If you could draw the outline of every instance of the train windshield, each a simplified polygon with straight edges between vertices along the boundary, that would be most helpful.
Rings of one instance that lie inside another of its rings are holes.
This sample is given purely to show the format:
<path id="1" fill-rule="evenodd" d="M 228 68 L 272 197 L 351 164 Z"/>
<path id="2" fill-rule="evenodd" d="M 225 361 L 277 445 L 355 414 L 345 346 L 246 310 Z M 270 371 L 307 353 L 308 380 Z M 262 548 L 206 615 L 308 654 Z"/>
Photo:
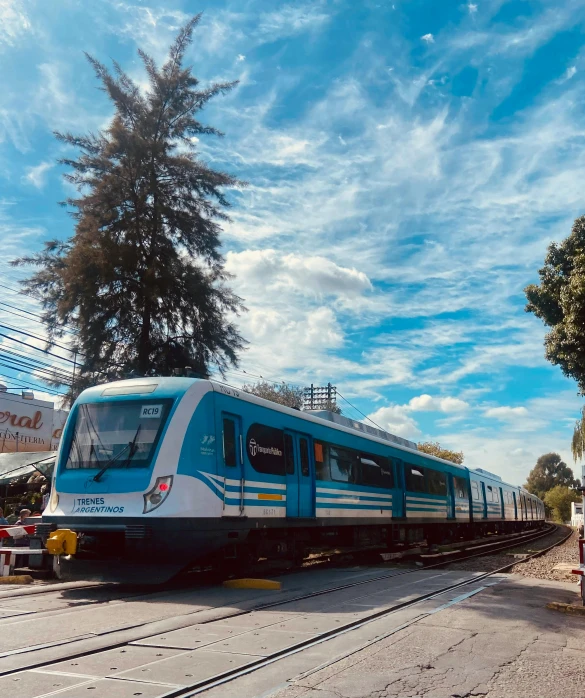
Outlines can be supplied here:
<path id="1" fill-rule="evenodd" d="M 83 404 L 78 407 L 75 428 L 65 466 L 68 469 L 100 469 L 108 463 L 108 468 L 143 468 L 149 466 L 161 435 L 162 428 L 168 416 L 172 400 L 158 399 L 159 400 L 123 401 Z"/>

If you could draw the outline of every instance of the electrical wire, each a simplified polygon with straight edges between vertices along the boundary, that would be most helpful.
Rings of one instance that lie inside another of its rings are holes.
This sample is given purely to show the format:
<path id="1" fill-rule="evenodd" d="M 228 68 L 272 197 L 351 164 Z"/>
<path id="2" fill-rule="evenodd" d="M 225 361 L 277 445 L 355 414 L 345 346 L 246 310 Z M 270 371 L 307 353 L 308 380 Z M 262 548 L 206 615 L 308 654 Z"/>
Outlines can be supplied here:
<path id="1" fill-rule="evenodd" d="M 15 331 L 26 336 L 38 341 L 47 342 L 47 339 L 38 336 L 20 329 L 7 325 L 0 323 L 0 327 L 11 331 Z M 59 344 L 53 341 L 52 345 L 67 351 L 74 354 L 81 354 L 81 352 Z M 67 361 L 72 361 L 64 357 L 59 357 Z"/>
<path id="2" fill-rule="evenodd" d="M 63 373 L 60 373 L 39 367 L 8 356 L 4 356 L 0 355 L 0 361 L 9 363 L 2 363 L 1 365 L 21 373 L 26 373 L 32 376 L 36 373 L 45 374 L 36 376 L 38 378 L 44 380 L 52 381 L 68 385 L 72 383 L 72 378 Z"/>

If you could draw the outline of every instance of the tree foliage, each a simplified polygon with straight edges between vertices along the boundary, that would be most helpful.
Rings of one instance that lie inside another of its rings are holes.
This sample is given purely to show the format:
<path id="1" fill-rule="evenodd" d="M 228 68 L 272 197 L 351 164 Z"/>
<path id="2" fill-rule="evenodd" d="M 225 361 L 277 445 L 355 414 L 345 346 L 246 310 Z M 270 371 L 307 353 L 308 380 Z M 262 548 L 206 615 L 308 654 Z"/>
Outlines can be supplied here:
<path id="1" fill-rule="evenodd" d="M 526 490 L 543 500 L 547 492 L 558 486 L 571 488 L 578 487 L 580 483 L 574 476 L 572 469 L 562 460 L 559 454 L 555 453 L 548 453 L 539 457 L 536 464 L 529 474 L 526 482 L 524 486 Z"/>
<path id="2" fill-rule="evenodd" d="M 241 387 L 244 391 L 254 395 L 288 407 L 301 410 L 303 403 L 303 390 L 285 383 L 271 383 L 263 380 L 253 384 Z"/>
<path id="3" fill-rule="evenodd" d="M 457 464 L 462 464 L 464 460 L 464 456 L 463 452 L 458 452 L 444 448 L 437 442 L 426 442 L 422 443 L 418 443 L 417 446 L 418 450 L 436 457 L 451 461 Z"/>
<path id="4" fill-rule="evenodd" d="M 556 485 L 545 494 L 544 498 L 544 502 L 547 507 L 552 510 L 552 514 L 555 521 L 563 523 L 569 520 L 571 516 L 571 502 L 581 502 L 582 498 L 580 494 L 574 490 L 562 485 Z"/>
<path id="5" fill-rule="evenodd" d="M 582 460 L 585 453 L 585 406 L 581 411 L 581 416 L 576 422 L 574 428 L 571 446 L 572 453 L 575 463 L 578 460 Z"/>
<path id="6" fill-rule="evenodd" d="M 76 223 L 74 236 L 65 241 L 48 241 L 42 252 L 16 260 L 14 264 L 35 265 L 39 269 L 23 284 L 29 293 L 41 299 L 50 341 L 62 336 L 66 325 L 77 330 L 76 342 L 82 360 L 78 386 L 131 375 L 168 374 L 175 368 L 188 366 L 204 376 L 213 362 L 222 370 L 237 363 L 237 355 L 245 343 L 229 317 L 243 310 L 242 302 L 226 285 L 229 279 L 220 250 L 221 222 L 227 220 L 225 209 L 229 204 L 223 189 L 242 185 L 234 176 L 208 167 L 197 157 L 196 144 L 201 135 L 222 135 L 219 131 L 198 121 L 198 114 L 212 98 L 230 91 L 236 84 L 223 82 L 202 87 L 190 68 L 182 66 L 200 16 L 186 23 L 170 48 L 169 58 L 160 68 L 144 51 L 138 51 L 149 77 L 149 90 L 143 91 L 115 61 L 113 73 L 91 56 L 87 56 L 105 93 L 114 106 L 114 118 L 104 131 L 82 135 L 55 133 L 60 141 L 81 154 L 59 161 L 73 170 L 64 177 L 78 189 L 79 197 L 67 199 Z"/>
<path id="7" fill-rule="evenodd" d="M 526 311 L 531 312 L 541 319 L 550 329 L 545 338 L 545 355 L 550 362 L 560 367 L 565 375 L 576 380 L 581 394 L 585 394 L 585 215 L 575 220 L 571 233 L 562 243 L 553 243 L 549 246 L 544 267 L 539 270 L 540 285 L 533 284 L 526 287 L 525 291 L 527 299 Z"/>

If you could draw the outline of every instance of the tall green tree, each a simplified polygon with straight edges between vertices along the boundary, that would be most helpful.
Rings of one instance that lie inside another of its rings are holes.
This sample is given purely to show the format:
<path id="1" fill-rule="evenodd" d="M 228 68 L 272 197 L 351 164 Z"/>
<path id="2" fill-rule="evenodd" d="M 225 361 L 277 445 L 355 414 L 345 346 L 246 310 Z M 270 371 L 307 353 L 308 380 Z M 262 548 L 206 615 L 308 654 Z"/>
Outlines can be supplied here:
<path id="1" fill-rule="evenodd" d="M 204 88 L 183 61 L 200 16 L 196 16 L 182 28 L 170 49 L 168 60 L 160 68 L 144 51 L 138 51 L 148 75 L 149 87 L 145 92 L 114 61 L 112 72 L 92 56 L 87 57 L 114 109 L 113 119 L 104 131 L 82 135 L 56 133 L 58 139 L 80 155 L 59 161 L 73 170 L 64 177 L 78 189 L 79 197 L 68 199 L 76 224 L 73 238 L 46 242 L 42 252 L 16 260 L 13 264 L 34 265 L 39 268 L 24 284 L 26 291 L 41 299 L 50 341 L 62 336 L 65 324 L 78 330 L 76 342 L 81 360 L 76 387 L 130 375 L 169 374 L 174 368 L 188 366 L 204 376 L 212 363 L 222 369 L 235 364 L 245 343 L 231 319 L 244 309 L 241 300 L 226 286 L 229 280 L 220 251 L 221 222 L 228 220 L 225 210 L 229 205 L 224 189 L 243 185 L 232 175 L 211 168 L 199 159 L 195 144 L 201 135 L 222 135 L 218 130 L 199 121 L 199 113 L 213 97 L 229 92 L 236 83 L 223 81 Z"/>
<path id="2" fill-rule="evenodd" d="M 525 290 L 527 300 L 526 311 L 531 312 L 541 319 L 550 329 L 545 338 L 545 355 L 550 362 L 559 366 L 565 375 L 576 380 L 581 394 L 585 396 L 585 216 L 576 219 L 573 225 L 571 234 L 560 243 L 553 243 L 549 246 L 544 265 L 539 271 L 540 283 L 527 286 Z"/>
<path id="3" fill-rule="evenodd" d="M 572 470 L 561 458 L 559 454 L 555 453 L 548 453 L 539 457 L 534 468 L 530 471 L 524 488 L 544 501 L 546 493 L 556 487 L 573 488 L 579 486 L 580 482 L 575 478 Z"/>
<path id="4" fill-rule="evenodd" d="M 554 520 L 560 523 L 567 522 L 571 517 L 571 502 L 582 502 L 580 494 L 570 488 L 557 485 L 547 492 L 544 498 L 544 503 L 552 512 Z"/>

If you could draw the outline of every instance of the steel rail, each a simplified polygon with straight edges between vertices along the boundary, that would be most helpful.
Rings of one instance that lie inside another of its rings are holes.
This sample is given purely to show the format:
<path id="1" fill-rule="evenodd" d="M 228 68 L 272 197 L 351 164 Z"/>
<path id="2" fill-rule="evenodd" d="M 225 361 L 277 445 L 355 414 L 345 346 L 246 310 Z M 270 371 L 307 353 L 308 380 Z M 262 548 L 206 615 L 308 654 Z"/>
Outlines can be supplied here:
<path id="1" fill-rule="evenodd" d="M 443 567 L 450 562 L 442 561 L 428 566 L 401 570 L 394 570 L 390 572 L 365 579 L 314 591 L 291 598 L 260 604 L 250 609 L 237 611 L 226 616 L 222 616 L 222 620 L 242 616 L 254 612 L 270 609 L 287 604 L 305 600 L 351 588 L 359 587 L 364 585 L 429 569 Z M 142 636 L 136 637 L 132 640 L 115 641 L 90 651 L 83 650 L 73 651 L 56 659 L 33 661 L 26 665 L 0 672 L 0 676 L 12 675 L 20 672 L 53 664 L 57 661 L 62 661 L 95 654 L 128 645 L 132 642 L 149 637 L 153 632 L 147 632 Z M 519 537 L 513 544 L 508 544 L 500 549 L 506 549 L 548 536 L 558 527 L 554 526 L 544 531 L 540 530 Z M 0 658 L 37 651 L 44 647 L 29 647 L 0 654 Z M 62 647 L 73 644 L 79 640 L 66 639 L 60 642 L 51 643 L 51 648 Z M 149 625 L 149 623 L 142 623 L 124 629 L 126 631 L 135 630 Z M 201 623 L 195 622 L 189 625 L 205 625 L 214 621 L 210 620 Z M 446 592 L 443 590 L 431 592 L 431 596 Z M 118 632 L 117 630 L 103 632 L 104 636 Z M 453 587 L 471 583 L 471 579 Z M 552 547 L 564 542 L 566 538 L 555 543 Z M 398 610 L 403 605 L 398 605 L 391 610 Z M 423 596 L 418 600 L 425 600 L 429 595 Z M 487 555 L 494 551 L 491 550 L 482 554 Z M 480 576 L 473 579 L 481 579 L 484 575 Z M 382 615 L 391 611 L 384 610 Z M 517 560 L 510 565 L 517 564 Z"/>
<path id="2" fill-rule="evenodd" d="M 189 698 L 254 672 L 284 658 L 288 657 L 373 622 L 397 611 L 412 607 L 422 602 L 480 581 L 494 575 L 505 571 L 518 564 L 522 564 L 533 558 L 544 554 L 549 550 L 565 542 L 573 534 L 570 530 L 565 537 L 544 549 L 536 552 L 529 556 L 493 570 L 420 596 L 414 599 L 378 611 L 363 618 L 326 632 L 260 659 L 242 668 L 234 669 L 195 683 L 190 686 L 171 690 L 161 696 L 161 698 Z M 351 651 L 318 668 L 323 668 L 383 639 L 376 638 L 371 641 L 362 645 L 356 650 Z"/>

